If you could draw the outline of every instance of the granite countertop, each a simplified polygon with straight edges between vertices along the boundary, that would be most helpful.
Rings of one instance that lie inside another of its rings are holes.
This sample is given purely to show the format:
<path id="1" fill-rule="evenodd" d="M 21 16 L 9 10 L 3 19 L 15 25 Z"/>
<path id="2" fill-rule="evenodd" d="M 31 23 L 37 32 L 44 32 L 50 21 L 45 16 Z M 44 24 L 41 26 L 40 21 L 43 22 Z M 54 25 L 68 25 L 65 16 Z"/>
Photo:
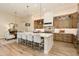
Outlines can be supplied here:
<path id="1" fill-rule="evenodd" d="M 49 37 L 53 35 L 54 34 L 48 33 L 39 33 L 39 35 L 45 37 Z"/>
<path id="2" fill-rule="evenodd" d="M 35 35 L 33 34 L 38 34 L 43 37 L 49 37 L 53 35 L 52 33 L 40 33 L 28 32 L 23 32 L 26 34 L 30 34 Z"/>

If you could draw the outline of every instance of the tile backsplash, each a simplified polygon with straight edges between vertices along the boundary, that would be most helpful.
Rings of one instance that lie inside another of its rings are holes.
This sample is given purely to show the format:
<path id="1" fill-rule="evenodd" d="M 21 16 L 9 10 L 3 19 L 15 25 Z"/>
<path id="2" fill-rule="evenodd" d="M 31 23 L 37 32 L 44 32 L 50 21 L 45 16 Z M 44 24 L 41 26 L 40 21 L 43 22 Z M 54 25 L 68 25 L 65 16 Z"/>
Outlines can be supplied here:
<path id="1" fill-rule="evenodd" d="M 59 30 L 64 30 L 64 33 L 72 34 L 76 35 L 77 33 L 77 29 L 68 29 L 64 28 L 66 29 L 56 29 L 55 28 L 54 33 L 59 33 L 61 31 Z"/>

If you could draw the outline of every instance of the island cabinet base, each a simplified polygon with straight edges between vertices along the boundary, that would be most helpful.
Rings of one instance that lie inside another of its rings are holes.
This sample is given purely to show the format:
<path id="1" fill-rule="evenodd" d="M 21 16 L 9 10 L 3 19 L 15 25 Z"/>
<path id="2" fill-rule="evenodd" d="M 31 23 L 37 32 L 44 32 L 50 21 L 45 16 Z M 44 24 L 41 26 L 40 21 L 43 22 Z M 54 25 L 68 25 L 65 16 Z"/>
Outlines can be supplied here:
<path id="1" fill-rule="evenodd" d="M 52 49 L 53 45 L 53 36 L 52 35 L 48 37 L 44 37 L 44 54 L 48 54 L 51 49 Z"/>
<path id="2" fill-rule="evenodd" d="M 54 40 L 66 42 L 73 43 L 73 34 L 69 34 L 61 33 L 54 33 Z"/>

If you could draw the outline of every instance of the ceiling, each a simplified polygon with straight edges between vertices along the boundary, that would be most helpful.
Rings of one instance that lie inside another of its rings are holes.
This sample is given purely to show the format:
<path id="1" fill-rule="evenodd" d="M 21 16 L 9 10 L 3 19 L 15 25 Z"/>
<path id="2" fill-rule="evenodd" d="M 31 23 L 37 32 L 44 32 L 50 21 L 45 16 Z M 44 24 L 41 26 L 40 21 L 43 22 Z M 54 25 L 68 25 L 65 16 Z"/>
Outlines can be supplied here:
<path id="1" fill-rule="evenodd" d="M 0 3 L 0 11 L 2 11 L 6 13 L 20 17 L 27 18 L 29 16 L 38 15 L 42 14 L 41 15 L 45 14 L 46 12 L 50 12 L 50 11 L 54 14 L 64 13 L 66 11 L 71 11 L 69 10 L 75 11 L 77 8 L 77 4 L 75 3 L 41 3 L 43 4 L 35 3 Z M 27 4 L 29 6 L 27 9 Z M 41 8 L 40 10 L 40 6 L 41 4 Z M 41 13 L 40 12 L 41 10 Z"/>

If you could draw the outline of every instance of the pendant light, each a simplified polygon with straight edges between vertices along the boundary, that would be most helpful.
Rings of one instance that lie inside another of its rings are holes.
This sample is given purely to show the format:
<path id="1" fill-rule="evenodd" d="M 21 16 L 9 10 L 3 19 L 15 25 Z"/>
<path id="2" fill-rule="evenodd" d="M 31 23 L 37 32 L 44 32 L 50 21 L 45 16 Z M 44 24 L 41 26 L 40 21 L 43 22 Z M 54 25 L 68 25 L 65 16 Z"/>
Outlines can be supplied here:
<path id="1" fill-rule="evenodd" d="M 41 2 L 40 4 L 40 20 L 41 20 Z M 42 24 L 41 21 L 40 21 L 40 24 Z"/>

